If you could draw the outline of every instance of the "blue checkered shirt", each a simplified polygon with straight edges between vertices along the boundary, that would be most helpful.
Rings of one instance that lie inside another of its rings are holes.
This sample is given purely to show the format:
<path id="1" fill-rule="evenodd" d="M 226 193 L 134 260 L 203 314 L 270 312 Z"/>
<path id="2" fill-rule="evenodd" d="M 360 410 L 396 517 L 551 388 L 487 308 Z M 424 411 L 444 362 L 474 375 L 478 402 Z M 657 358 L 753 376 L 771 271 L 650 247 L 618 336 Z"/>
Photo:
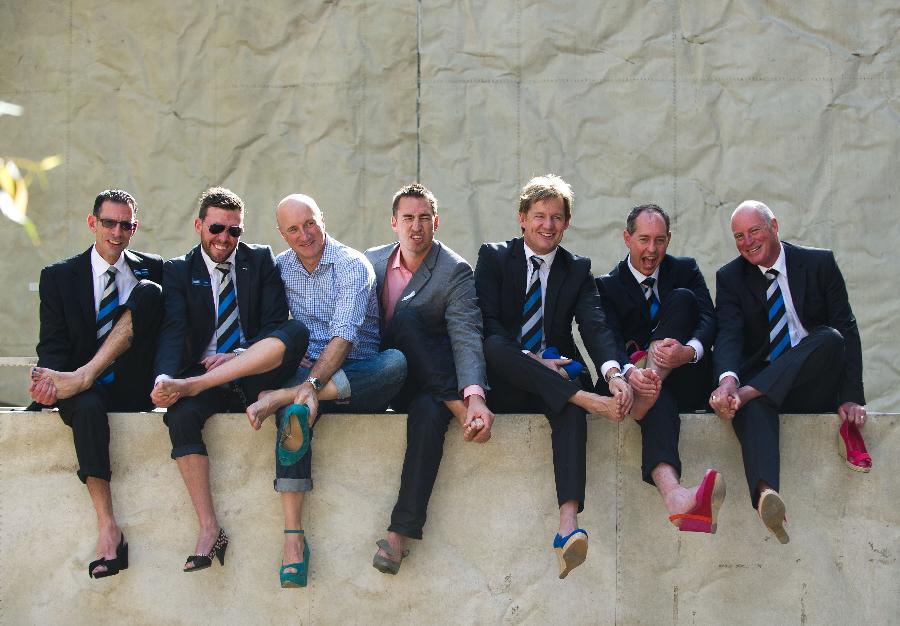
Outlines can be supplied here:
<path id="1" fill-rule="evenodd" d="M 290 248 L 277 256 L 276 260 L 285 288 L 289 308 L 293 318 L 303 322 L 310 331 L 308 355 L 311 360 L 317 360 L 332 337 L 340 337 L 352 343 L 352 348 L 347 358 L 351 360 L 367 359 L 378 353 L 380 344 L 377 293 L 374 269 L 363 254 L 326 235 L 324 251 L 316 269 L 310 274 Z"/>

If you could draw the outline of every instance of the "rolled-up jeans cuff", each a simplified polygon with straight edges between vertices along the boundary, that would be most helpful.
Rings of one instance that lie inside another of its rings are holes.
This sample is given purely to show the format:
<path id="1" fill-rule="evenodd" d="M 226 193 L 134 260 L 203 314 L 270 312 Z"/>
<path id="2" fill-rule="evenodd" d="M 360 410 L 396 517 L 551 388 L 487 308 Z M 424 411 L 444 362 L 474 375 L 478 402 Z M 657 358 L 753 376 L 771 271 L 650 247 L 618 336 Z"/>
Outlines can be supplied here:
<path id="1" fill-rule="evenodd" d="M 205 456 L 208 456 L 207 450 L 204 443 L 195 444 L 186 444 L 172 448 L 171 457 L 174 460 L 180 457 L 192 454 L 197 454 Z"/>
<path id="2" fill-rule="evenodd" d="M 331 380 L 337 388 L 337 400 L 345 400 L 351 398 L 351 389 L 349 380 L 343 369 L 339 369 L 332 375 Z"/>
<path id="3" fill-rule="evenodd" d="M 280 492 L 307 492 L 313 490 L 313 482 L 311 478 L 276 478 L 273 482 L 275 491 Z"/>

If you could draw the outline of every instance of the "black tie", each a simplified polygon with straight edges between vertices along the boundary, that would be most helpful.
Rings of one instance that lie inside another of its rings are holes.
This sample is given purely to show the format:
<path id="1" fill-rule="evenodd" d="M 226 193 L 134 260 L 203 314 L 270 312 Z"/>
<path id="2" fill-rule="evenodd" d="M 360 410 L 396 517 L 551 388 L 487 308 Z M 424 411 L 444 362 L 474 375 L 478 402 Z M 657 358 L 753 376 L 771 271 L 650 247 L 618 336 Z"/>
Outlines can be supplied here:
<path id="1" fill-rule="evenodd" d="M 791 347 L 786 311 L 783 295 L 777 279 L 779 272 L 773 268 L 764 272 L 769 282 L 766 294 L 768 318 L 770 331 L 769 336 L 769 355 L 768 359 L 771 363 Z"/>
<path id="2" fill-rule="evenodd" d="M 525 349 L 535 353 L 540 350 L 543 338 L 542 297 L 542 291 L 540 279 L 540 269 L 544 260 L 536 256 L 532 256 L 531 261 L 533 269 L 523 308 L 522 322 L 522 344 Z"/>
<path id="3" fill-rule="evenodd" d="M 217 314 L 217 353 L 226 353 L 230 352 L 239 345 L 240 337 L 240 326 L 235 289 L 230 274 L 230 262 L 219 263 L 216 267 L 222 274 L 219 291 L 219 300 Z"/>
<path id="4" fill-rule="evenodd" d="M 109 335 L 115 322 L 115 314 L 119 304 L 119 298 L 115 280 L 116 268 L 111 265 L 105 273 L 107 279 L 98 310 L 97 319 L 97 344 L 99 348 Z M 113 364 L 111 364 L 97 380 L 98 384 L 110 384 L 114 379 Z"/>

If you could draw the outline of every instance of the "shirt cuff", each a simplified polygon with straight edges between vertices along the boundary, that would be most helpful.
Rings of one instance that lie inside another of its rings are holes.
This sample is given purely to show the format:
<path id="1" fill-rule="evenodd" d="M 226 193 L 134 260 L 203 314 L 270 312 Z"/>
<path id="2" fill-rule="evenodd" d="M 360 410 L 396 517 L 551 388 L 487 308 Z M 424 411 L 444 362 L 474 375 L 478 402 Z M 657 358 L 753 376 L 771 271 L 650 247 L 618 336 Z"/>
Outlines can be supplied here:
<path id="1" fill-rule="evenodd" d="M 170 380 L 173 378 L 172 377 L 166 374 L 160 374 L 155 378 L 154 382 L 154 386 L 163 380 Z"/>
<path id="2" fill-rule="evenodd" d="M 696 361 L 693 362 L 699 362 L 703 358 L 704 352 L 702 343 L 696 338 L 692 338 L 692 339 L 688 341 L 686 345 L 691 347 L 695 349 L 696 355 Z"/>
<path id="3" fill-rule="evenodd" d="M 478 395 L 485 399 L 486 395 L 484 390 L 481 386 L 476 384 L 472 384 L 464 388 L 463 393 L 463 399 L 466 400 L 472 395 Z"/>
<path id="4" fill-rule="evenodd" d="M 614 367 L 621 371 L 622 368 L 618 361 L 610 360 L 605 362 L 601 365 L 600 372 L 602 377 L 606 380 L 606 375 L 609 370 Z"/>
<path id="5" fill-rule="evenodd" d="M 729 371 L 727 371 L 720 375 L 718 380 L 721 385 L 723 379 L 726 377 L 731 376 L 735 378 L 736 382 L 737 385 L 740 386 L 740 382 L 739 378 L 735 372 Z"/>

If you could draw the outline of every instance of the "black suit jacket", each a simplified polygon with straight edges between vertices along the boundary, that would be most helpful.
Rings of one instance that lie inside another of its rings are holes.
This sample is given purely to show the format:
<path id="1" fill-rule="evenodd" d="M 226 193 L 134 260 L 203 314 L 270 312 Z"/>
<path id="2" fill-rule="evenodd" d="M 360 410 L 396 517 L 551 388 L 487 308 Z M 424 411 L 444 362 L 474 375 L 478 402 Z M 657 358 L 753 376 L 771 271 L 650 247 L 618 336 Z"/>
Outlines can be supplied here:
<path id="1" fill-rule="evenodd" d="M 596 280 L 608 323 L 615 333 L 619 346 L 626 347 L 632 341 L 642 348 L 648 344 L 653 327 L 643 290 L 630 270 L 628 256 L 609 273 Z M 711 349 L 716 335 L 716 320 L 714 306 L 704 279 L 694 258 L 688 257 L 676 257 L 667 254 L 660 264 L 657 285 L 661 302 L 675 288 L 691 289 L 697 299 L 699 310 L 699 321 L 690 338 L 695 338 L 700 341 L 706 355 Z"/>
<path id="2" fill-rule="evenodd" d="M 559 246 L 549 275 L 545 297 L 544 330 L 546 345 L 557 347 L 563 355 L 584 362 L 572 336 L 572 320 L 576 320 L 584 345 L 597 368 L 609 359 L 623 364 L 627 358 L 623 350 L 617 345 L 614 335 L 608 326 L 591 269 L 590 259 L 574 255 Z M 523 308 L 526 289 L 526 262 L 523 238 L 519 237 L 502 243 L 486 243 L 481 246 L 475 271 L 476 290 L 483 317 L 484 337 L 499 335 L 515 341 L 521 329 Z M 589 385 L 590 381 L 586 368 L 583 375 Z"/>
<path id="3" fill-rule="evenodd" d="M 83 253 L 44 268 L 40 277 L 40 325 L 39 342 L 36 349 L 40 366 L 62 371 L 72 371 L 88 362 L 98 349 L 91 253 L 93 246 Z M 158 283 L 162 282 L 163 262 L 160 256 L 125 249 L 125 260 L 138 280 L 145 279 Z"/>
<path id="4" fill-rule="evenodd" d="M 163 274 L 163 290 L 165 311 L 155 363 L 156 376 L 165 374 L 175 378 L 199 362 L 215 331 L 215 316 L 210 276 L 198 245 L 185 255 L 165 262 Z M 235 262 L 237 298 L 241 330 L 246 340 L 241 347 L 246 347 L 265 337 L 287 320 L 288 311 L 284 287 L 269 246 L 246 244 L 241 241 L 238 245 Z"/>
<path id="5" fill-rule="evenodd" d="M 843 277 L 830 250 L 803 247 L 783 242 L 790 292 L 801 323 L 809 332 L 820 326 L 828 326 L 838 331 L 845 339 L 845 368 L 839 395 L 839 403 L 850 401 L 865 405 L 862 377 L 861 345 L 857 324 L 851 309 Z M 765 366 L 769 345 L 769 331 L 765 294 L 768 282 L 756 266 L 739 256 L 718 270 L 716 277 L 717 285 L 716 308 L 718 320 L 718 332 L 714 354 L 714 363 L 717 377 L 727 371 L 734 371 L 743 381 L 751 377 Z"/>

